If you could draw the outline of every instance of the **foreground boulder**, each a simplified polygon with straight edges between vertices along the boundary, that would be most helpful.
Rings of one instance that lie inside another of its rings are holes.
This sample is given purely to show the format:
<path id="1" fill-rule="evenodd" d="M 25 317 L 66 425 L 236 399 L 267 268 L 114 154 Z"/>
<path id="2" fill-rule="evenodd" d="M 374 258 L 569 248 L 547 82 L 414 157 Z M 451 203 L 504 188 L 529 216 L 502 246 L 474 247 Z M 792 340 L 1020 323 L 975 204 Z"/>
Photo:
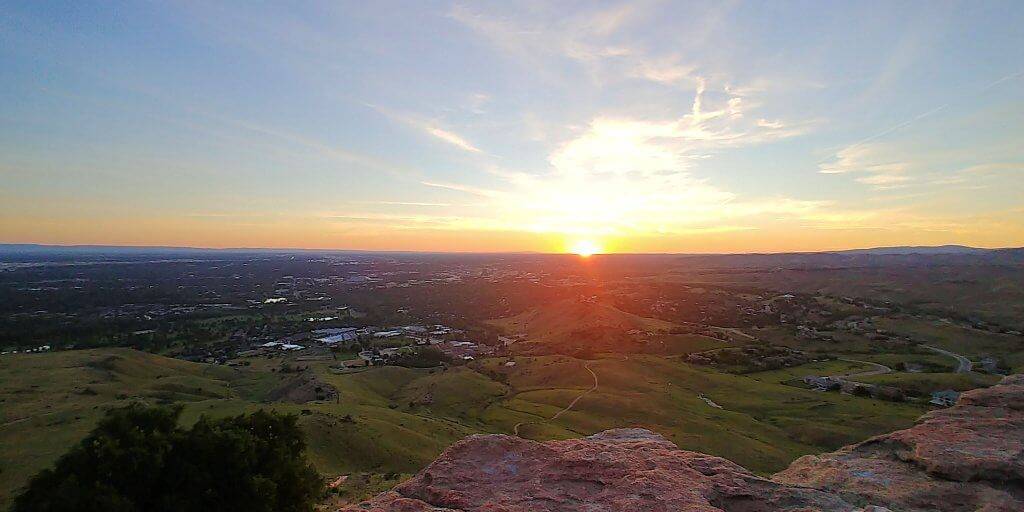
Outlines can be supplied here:
<path id="1" fill-rule="evenodd" d="M 857 494 L 870 501 L 896 510 L 981 511 L 1024 511 L 1024 374 L 1004 378 L 998 386 L 965 392 L 954 407 L 927 413 L 911 428 L 876 437 L 831 453 L 802 457 L 772 479 L 780 483 L 804 485 L 826 490 Z"/>
<path id="2" fill-rule="evenodd" d="M 473 435 L 453 445 L 417 476 L 366 503 L 345 510 L 386 512 L 459 511 L 515 512 L 520 511 L 691 511 L 758 512 L 781 511 L 963 511 L 1006 512 L 1024 509 L 1024 376 L 1011 376 L 995 387 L 964 393 L 955 407 L 926 413 L 914 427 L 878 437 L 827 454 L 803 457 L 768 481 L 727 460 L 680 449 L 661 436 L 643 429 L 612 429 L 587 438 L 541 443 L 503 435 Z"/>
<path id="3" fill-rule="evenodd" d="M 434 511 L 632 511 L 807 511 L 811 510 L 850 511 L 856 508 L 834 494 L 775 483 L 756 476 L 736 464 L 722 458 L 681 450 L 661 436 L 643 429 L 620 429 L 606 431 L 587 438 L 541 443 L 504 435 L 480 435 L 467 438 L 450 447 L 433 463 L 410 480 L 364 504 L 348 509 L 397 512 Z"/>

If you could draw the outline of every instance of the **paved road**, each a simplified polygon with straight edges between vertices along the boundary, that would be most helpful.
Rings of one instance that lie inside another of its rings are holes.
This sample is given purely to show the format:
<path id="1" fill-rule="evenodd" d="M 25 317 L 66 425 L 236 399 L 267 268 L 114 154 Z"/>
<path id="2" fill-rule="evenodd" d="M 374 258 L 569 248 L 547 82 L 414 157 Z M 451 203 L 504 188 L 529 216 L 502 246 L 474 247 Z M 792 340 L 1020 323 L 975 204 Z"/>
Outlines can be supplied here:
<path id="1" fill-rule="evenodd" d="M 892 373 L 893 369 L 887 366 L 874 362 L 857 360 L 842 358 L 837 358 L 838 360 L 869 365 L 875 367 L 875 369 L 866 371 L 834 376 L 835 377 L 862 377 Z"/>
<path id="2" fill-rule="evenodd" d="M 971 373 L 974 364 L 965 356 L 932 346 L 922 345 L 921 346 L 940 354 L 955 358 L 958 362 L 958 365 L 955 371 L 958 373 Z"/>
<path id="3" fill-rule="evenodd" d="M 567 406 L 559 411 L 546 421 L 553 421 L 555 420 L 565 413 L 573 409 L 574 406 L 585 396 L 598 389 L 598 376 L 590 367 L 587 363 L 584 368 L 592 375 L 594 381 L 593 386 L 579 395 Z M 514 435 L 519 436 L 519 427 L 525 424 L 534 424 L 540 422 L 520 422 L 514 425 Z"/>

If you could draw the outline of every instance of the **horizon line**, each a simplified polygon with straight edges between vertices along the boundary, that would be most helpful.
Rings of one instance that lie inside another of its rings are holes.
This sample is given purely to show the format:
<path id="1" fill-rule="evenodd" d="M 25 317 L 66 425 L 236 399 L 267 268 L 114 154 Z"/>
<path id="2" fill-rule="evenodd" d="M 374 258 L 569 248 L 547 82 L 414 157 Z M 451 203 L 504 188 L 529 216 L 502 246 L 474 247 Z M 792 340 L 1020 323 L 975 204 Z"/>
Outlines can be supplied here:
<path id="1" fill-rule="evenodd" d="M 435 255 L 443 254 L 462 255 L 575 255 L 571 252 L 517 251 L 463 251 L 453 250 L 445 251 L 386 249 L 301 248 L 297 247 L 214 247 L 188 246 L 156 245 L 67 244 L 14 243 L 0 243 L 0 253 L 5 253 L 4 249 L 17 247 L 34 248 L 46 250 L 75 249 L 165 250 L 216 252 L 305 252 L 379 254 L 412 254 Z M 985 247 L 956 244 L 932 245 L 882 246 L 819 250 L 724 252 L 606 252 L 592 254 L 595 256 L 720 256 L 806 254 L 820 254 L 893 249 L 930 249 L 953 248 L 976 251 L 995 251 L 1024 249 L 1024 246 Z"/>

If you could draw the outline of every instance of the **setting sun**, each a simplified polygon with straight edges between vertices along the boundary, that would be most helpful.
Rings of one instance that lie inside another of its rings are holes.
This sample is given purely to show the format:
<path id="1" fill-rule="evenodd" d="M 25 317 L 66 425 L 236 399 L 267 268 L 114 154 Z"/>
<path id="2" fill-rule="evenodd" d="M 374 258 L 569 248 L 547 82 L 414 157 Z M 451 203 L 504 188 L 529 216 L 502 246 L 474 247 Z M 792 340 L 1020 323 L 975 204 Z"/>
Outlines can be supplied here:
<path id="1" fill-rule="evenodd" d="M 570 248 L 570 252 L 578 255 L 582 257 L 588 257 L 592 255 L 601 253 L 602 251 L 600 246 L 592 241 L 588 240 L 582 240 L 574 243 Z"/>

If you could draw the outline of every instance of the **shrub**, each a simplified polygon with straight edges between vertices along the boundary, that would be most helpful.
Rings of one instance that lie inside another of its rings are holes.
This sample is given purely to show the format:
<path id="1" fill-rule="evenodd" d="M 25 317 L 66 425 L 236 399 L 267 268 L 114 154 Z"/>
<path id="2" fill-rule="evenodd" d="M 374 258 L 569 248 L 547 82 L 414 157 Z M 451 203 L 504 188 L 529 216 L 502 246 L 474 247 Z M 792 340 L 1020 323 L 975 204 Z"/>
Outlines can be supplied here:
<path id="1" fill-rule="evenodd" d="M 58 460 L 54 468 L 45 470 L 34 477 L 14 503 L 13 512 L 81 511 L 86 512 L 180 512 L 200 511 L 310 512 L 323 486 L 319 476 L 304 458 L 304 444 L 294 416 L 284 416 L 264 411 L 216 420 L 203 417 L 189 430 L 177 427 L 181 408 L 133 406 L 112 410 L 86 438 Z"/>

